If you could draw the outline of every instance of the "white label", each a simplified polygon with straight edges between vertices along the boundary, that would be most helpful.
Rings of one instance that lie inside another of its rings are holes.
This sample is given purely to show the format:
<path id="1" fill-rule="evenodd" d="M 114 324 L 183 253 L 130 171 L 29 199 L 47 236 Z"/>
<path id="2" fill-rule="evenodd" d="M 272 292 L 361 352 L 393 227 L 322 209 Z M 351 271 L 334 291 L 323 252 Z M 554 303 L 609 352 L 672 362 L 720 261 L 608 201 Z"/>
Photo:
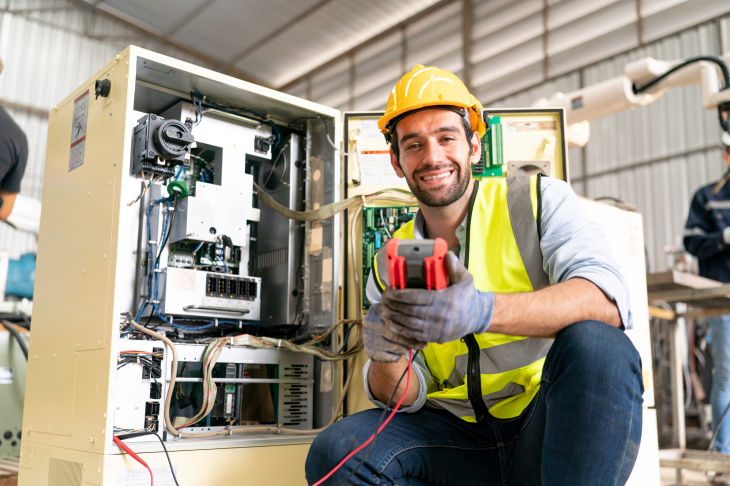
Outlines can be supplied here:
<path id="1" fill-rule="evenodd" d="M 230 394 L 226 394 L 226 399 L 225 414 L 227 415 L 231 415 L 232 413 L 232 406 L 233 394 L 228 393 Z"/>
<path id="2" fill-rule="evenodd" d="M 383 135 L 380 131 L 377 125 L 377 119 L 362 119 L 361 123 L 360 136 L 362 138 L 383 138 Z"/>
<path id="3" fill-rule="evenodd" d="M 556 121 L 532 121 L 530 122 L 509 122 L 502 124 L 505 126 L 507 131 L 556 131 Z"/>
<path id="4" fill-rule="evenodd" d="M 134 468 L 130 469 L 122 469 L 117 471 L 117 486 L 149 486 L 150 482 L 150 472 L 145 468 Z M 163 467 L 151 467 L 155 486 L 175 486 L 175 482 L 168 465 Z M 175 474 L 177 474 L 177 466 L 173 466 Z"/>
<path id="5" fill-rule="evenodd" d="M 171 289 L 182 290 L 195 290 L 195 271 L 169 271 L 168 274 L 169 284 Z"/>
<path id="6" fill-rule="evenodd" d="M 398 177 L 390 162 L 390 150 L 375 150 L 373 151 L 361 151 L 358 155 L 361 180 L 362 185 L 402 185 L 406 184 L 405 180 Z"/>
<path id="7" fill-rule="evenodd" d="M 74 106 L 72 128 L 72 134 L 70 148 L 69 172 L 83 165 L 84 160 L 87 126 L 89 97 L 89 90 L 87 90 L 74 100 Z"/>
<path id="8" fill-rule="evenodd" d="M 254 301 L 242 300 L 225 299 L 221 298 L 205 297 L 203 300 L 203 304 L 209 306 L 226 308 L 237 309 L 245 309 L 252 310 L 254 307 Z"/>
<path id="9" fill-rule="evenodd" d="M 13 382 L 14 372 L 13 368 L 0 367 L 0 384 L 12 384 Z"/>

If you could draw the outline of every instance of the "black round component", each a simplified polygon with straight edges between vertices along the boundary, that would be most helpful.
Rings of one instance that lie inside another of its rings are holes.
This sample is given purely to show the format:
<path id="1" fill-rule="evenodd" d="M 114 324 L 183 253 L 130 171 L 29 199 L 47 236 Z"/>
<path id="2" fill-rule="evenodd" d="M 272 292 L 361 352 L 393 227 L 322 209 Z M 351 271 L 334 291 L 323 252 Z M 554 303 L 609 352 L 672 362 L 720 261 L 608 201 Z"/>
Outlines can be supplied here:
<path id="1" fill-rule="evenodd" d="M 18 431 L 17 434 L 17 438 L 19 441 L 22 437 L 22 431 Z"/>
<path id="2" fill-rule="evenodd" d="M 297 289 L 294 289 L 292 292 L 292 296 L 295 297 L 297 297 L 299 293 Z"/>
<path id="3" fill-rule="evenodd" d="M 177 120 L 165 120 L 154 130 L 153 139 L 154 144 L 163 157 L 167 159 L 171 159 L 181 157 L 185 154 L 189 146 L 194 140 L 187 127 L 181 122 Z"/>
<path id="4" fill-rule="evenodd" d="M 6 440 L 10 440 L 11 439 L 13 435 L 11 431 L 8 430 L 4 432 L 3 436 Z"/>
<path id="5" fill-rule="evenodd" d="M 12 448 L 13 447 L 17 446 L 17 441 L 12 441 L 11 444 Z"/>
<path id="6" fill-rule="evenodd" d="M 102 80 L 97 80 L 95 83 L 95 99 L 98 99 L 99 96 L 108 97 L 110 93 L 111 87 L 111 81 L 108 79 L 104 79 Z"/>
<path id="7" fill-rule="evenodd" d="M 209 231 L 210 231 L 211 234 L 215 235 L 217 231 L 215 227 L 211 227 Z"/>

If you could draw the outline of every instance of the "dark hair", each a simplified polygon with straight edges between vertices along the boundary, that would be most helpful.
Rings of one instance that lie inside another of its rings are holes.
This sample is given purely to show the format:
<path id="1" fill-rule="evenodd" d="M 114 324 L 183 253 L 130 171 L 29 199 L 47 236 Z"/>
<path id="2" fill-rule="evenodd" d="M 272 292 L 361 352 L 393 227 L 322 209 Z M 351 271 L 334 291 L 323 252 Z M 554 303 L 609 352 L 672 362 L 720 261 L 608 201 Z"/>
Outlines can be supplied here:
<path id="1" fill-rule="evenodd" d="M 394 154 L 398 163 L 399 167 L 403 168 L 400 165 L 400 155 L 399 140 L 397 128 L 397 124 L 392 128 L 393 132 L 393 137 L 391 142 L 390 147 Z M 470 122 L 463 116 L 461 116 L 460 119 L 464 128 L 465 133 L 467 142 L 469 146 L 469 151 L 470 155 L 474 152 L 471 144 L 471 140 L 473 137 L 473 131 Z"/>

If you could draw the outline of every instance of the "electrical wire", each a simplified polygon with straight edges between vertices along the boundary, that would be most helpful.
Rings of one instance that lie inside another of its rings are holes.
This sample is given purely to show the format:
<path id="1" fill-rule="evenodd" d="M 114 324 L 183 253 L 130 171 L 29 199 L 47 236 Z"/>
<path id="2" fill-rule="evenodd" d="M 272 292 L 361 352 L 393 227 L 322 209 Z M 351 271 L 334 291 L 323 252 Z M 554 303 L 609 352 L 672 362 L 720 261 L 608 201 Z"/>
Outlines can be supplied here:
<path id="1" fill-rule="evenodd" d="M 198 93 L 191 92 L 191 96 L 197 97 L 201 113 L 201 121 L 202 119 L 202 101 L 216 109 L 224 112 L 236 115 L 243 115 L 252 116 L 259 119 L 260 123 L 265 123 L 271 126 L 276 135 L 272 135 L 272 139 L 276 139 L 272 149 L 272 153 L 278 146 L 281 140 L 281 134 L 276 125 L 268 116 L 252 110 L 243 108 L 233 107 L 218 104 L 203 96 Z"/>
<path id="2" fill-rule="evenodd" d="M 349 366 L 349 372 L 337 405 L 330 421 L 324 428 L 309 430 L 292 429 L 280 427 L 250 427 L 232 428 L 222 431 L 195 433 L 182 433 L 172 426 L 170 418 L 170 408 L 173 392 L 176 383 L 175 379 L 178 367 L 178 358 L 177 349 L 172 341 L 165 336 L 140 325 L 130 313 L 125 313 L 127 319 L 123 326 L 128 322 L 136 330 L 163 342 L 169 347 L 172 354 L 172 368 L 173 372 L 170 376 L 165 402 L 164 411 L 165 424 L 168 432 L 177 437 L 184 438 L 192 437 L 203 438 L 229 435 L 241 433 L 262 432 L 291 433 L 289 434 L 306 435 L 317 434 L 333 423 L 338 417 L 354 373 L 354 366 Z M 361 345 L 362 339 L 362 321 L 347 320 L 341 322 L 323 335 L 326 335 L 343 323 L 358 323 L 358 333 L 356 341 Z M 319 337 L 310 342 L 317 342 L 323 338 Z"/>
<path id="3" fill-rule="evenodd" d="M 134 459 L 145 467 L 149 472 L 151 480 L 151 486 L 153 486 L 153 480 L 154 482 L 153 474 L 149 465 L 135 453 L 115 435 L 113 435 L 113 440 L 119 447 L 130 455 Z"/>
<path id="4" fill-rule="evenodd" d="M 159 440 L 162 447 L 166 455 L 172 476 L 176 486 L 179 486 L 178 480 L 177 480 L 171 460 L 163 440 L 157 433 L 146 431 L 126 434 L 122 435 L 117 435 L 118 440 L 124 440 L 138 437 L 147 436 L 153 436 Z"/>
<path id="5" fill-rule="evenodd" d="M 144 186 L 142 190 L 136 199 L 127 204 L 127 206 L 131 206 L 140 200 L 144 196 L 151 185 L 159 182 L 165 177 L 161 175 L 156 179 L 154 178 L 154 174 L 150 174 L 150 178 L 149 183 L 146 179 L 144 170 L 141 172 Z"/>
<path id="6" fill-rule="evenodd" d="M 413 354 L 413 350 L 409 350 L 409 355 L 408 366 L 399 379 L 389 400 L 381 415 L 375 432 L 370 438 L 349 454 L 334 468 L 326 475 L 312 486 L 319 486 L 333 474 L 353 456 L 367 445 L 370 444 L 370 447 L 361 461 L 355 469 L 345 478 L 335 486 L 340 486 L 350 479 L 361 466 L 362 466 L 372 450 L 375 440 L 377 436 L 389 422 L 395 414 L 402 403 L 409 390 L 411 374 Z M 406 387 L 403 394 L 398 402 L 383 424 L 383 419 L 402 381 L 403 376 L 407 376 Z"/>
<path id="7" fill-rule="evenodd" d="M 7 329 L 10 334 L 17 342 L 27 361 L 28 359 L 28 353 L 29 355 L 27 344 L 23 340 L 20 335 L 19 331 L 16 329 L 14 325 L 6 320 L 0 320 L 0 323 Z"/>
<path id="8" fill-rule="evenodd" d="M 388 226 L 384 218 L 384 209 L 381 209 L 380 212 L 381 222 L 383 223 L 383 227 L 387 234 L 389 239 L 392 238 L 392 237 L 389 231 L 388 230 Z"/>
<path id="9" fill-rule="evenodd" d="M 640 87 L 635 84 L 632 87 L 634 94 L 638 94 L 649 89 L 677 71 L 693 63 L 705 61 L 715 63 L 719 68 L 723 75 L 724 85 L 723 90 L 730 88 L 730 72 L 725 62 L 721 58 L 713 56 L 701 56 L 688 59 L 675 66 L 646 84 Z"/>

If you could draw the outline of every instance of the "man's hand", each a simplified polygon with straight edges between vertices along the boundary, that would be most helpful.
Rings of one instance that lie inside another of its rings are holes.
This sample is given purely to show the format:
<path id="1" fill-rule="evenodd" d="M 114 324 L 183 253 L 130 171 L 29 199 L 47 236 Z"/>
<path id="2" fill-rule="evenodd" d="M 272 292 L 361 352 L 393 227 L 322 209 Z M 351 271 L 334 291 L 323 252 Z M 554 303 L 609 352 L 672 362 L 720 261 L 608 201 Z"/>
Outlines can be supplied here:
<path id="1" fill-rule="evenodd" d="M 414 340 L 400 336 L 386 329 L 385 323 L 380 317 L 382 310 L 382 304 L 373 304 L 363 322 L 363 335 L 365 352 L 373 361 L 386 362 L 396 362 L 400 360 L 403 355 L 407 355 L 411 348 L 418 349 L 425 349 L 425 343 L 420 343 Z"/>
<path id="2" fill-rule="evenodd" d="M 397 290 L 389 288 L 382 293 L 383 305 L 380 315 L 385 322 L 387 330 L 403 338 L 425 343 L 430 342 L 443 343 L 457 340 L 471 333 L 481 334 L 486 331 L 490 324 L 494 310 L 495 299 L 493 292 L 481 292 L 475 288 L 472 276 L 453 253 L 449 252 L 445 259 L 447 273 L 449 278 L 450 286 L 445 289 L 437 291 L 421 289 L 409 289 Z"/>

